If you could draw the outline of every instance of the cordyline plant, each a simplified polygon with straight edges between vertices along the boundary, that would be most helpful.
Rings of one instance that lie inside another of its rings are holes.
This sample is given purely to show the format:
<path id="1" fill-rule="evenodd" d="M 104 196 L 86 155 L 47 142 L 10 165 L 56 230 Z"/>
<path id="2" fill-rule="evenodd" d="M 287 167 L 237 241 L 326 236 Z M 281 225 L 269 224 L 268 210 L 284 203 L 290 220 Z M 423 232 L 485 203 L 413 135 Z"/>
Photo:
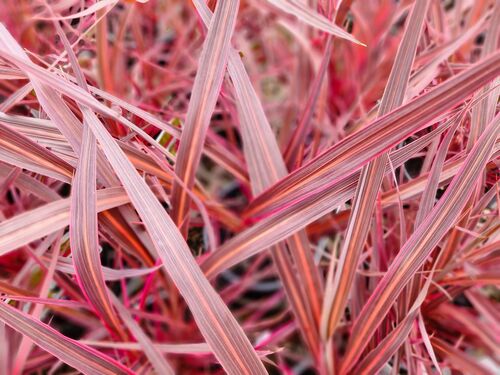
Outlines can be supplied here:
<path id="1" fill-rule="evenodd" d="M 1 0 L 0 15 L 0 374 L 320 374 L 492 374 L 500 372 L 500 110 L 500 0 L 473 1 L 405 0 Z"/>

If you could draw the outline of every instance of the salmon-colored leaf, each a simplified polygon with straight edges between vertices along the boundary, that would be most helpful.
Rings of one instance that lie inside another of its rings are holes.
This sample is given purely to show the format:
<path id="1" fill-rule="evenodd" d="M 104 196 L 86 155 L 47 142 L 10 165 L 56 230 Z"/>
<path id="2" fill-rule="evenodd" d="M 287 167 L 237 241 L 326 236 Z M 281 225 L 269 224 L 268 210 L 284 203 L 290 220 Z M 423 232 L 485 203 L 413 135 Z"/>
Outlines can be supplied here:
<path id="1" fill-rule="evenodd" d="M 64 362 L 78 370 L 86 374 L 100 375 L 105 374 L 113 375 L 120 374 L 132 374 L 134 373 L 111 358 L 101 353 L 96 350 L 77 342 L 64 336 L 49 326 L 18 310 L 4 302 L 0 302 L 0 320 L 13 329 L 27 336 L 37 345 L 46 350 Z"/>

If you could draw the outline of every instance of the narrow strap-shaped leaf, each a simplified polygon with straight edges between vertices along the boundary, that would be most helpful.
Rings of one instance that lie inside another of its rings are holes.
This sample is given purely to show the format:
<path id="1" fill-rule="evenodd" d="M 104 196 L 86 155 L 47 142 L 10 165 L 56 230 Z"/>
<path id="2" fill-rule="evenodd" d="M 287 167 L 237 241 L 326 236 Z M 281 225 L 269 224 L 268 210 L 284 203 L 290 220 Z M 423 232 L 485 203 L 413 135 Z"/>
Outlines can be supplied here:
<path id="1" fill-rule="evenodd" d="M 3 255 L 20 247 L 30 242 L 52 233 L 69 225 L 70 217 L 70 198 L 65 198 L 54 201 L 32 210 L 22 213 L 0 223 L 0 255 Z M 130 199 L 122 187 L 116 188 L 102 189 L 97 192 L 97 211 L 99 212 L 119 206 L 130 202 Z"/>
<path id="2" fill-rule="evenodd" d="M 370 338 L 392 305 L 393 300 L 397 297 L 416 271 L 425 261 L 431 252 L 457 219 L 474 187 L 475 183 L 491 154 L 498 135 L 500 131 L 500 115 L 497 115 L 484 132 L 468 156 L 464 164 L 447 189 L 445 193 L 423 223 L 416 230 L 401 249 L 387 272 L 379 283 L 354 323 L 351 336 L 342 366 L 341 371 L 348 371 L 355 363 L 368 343 Z"/>
<path id="3" fill-rule="evenodd" d="M 368 234 L 375 205 L 386 167 L 389 156 L 385 153 L 363 167 L 356 191 L 346 234 L 346 239 L 341 250 L 338 261 L 335 265 L 335 272 L 333 283 L 328 285 L 325 294 L 325 301 L 323 306 L 322 323 L 322 334 L 326 339 L 332 335 L 344 311 L 362 251 Z M 412 10 L 385 90 L 380 104 L 378 117 L 384 115 L 402 104 L 405 96 L 409 78 L 428 5 L 430 0 L 417 0 Z"/>
<path id="4" fill-rule="evenodd" d="M 129 330 L 134 336 L 139 343 L 150 362 L 158 374 L 162 374 L 169 375 L 174 374 L 174 371 L 168 362 L 153 344 L 150 339 L 135 320 L 125 306 L 121 303 L 119 299 L 110 293 L 111 298 L 122 319 L 127 326 Z"/>
<path id="5" fill-rule="evenodd" d="M 297 166 L 302 165 L 299 161 L 299 152 L 300 148 L 304 143 L 310 127 L 316 106 L 324 81 L 328 65 L 330 64 L 333 47 L 333 40 L 330 36 L 327 41 L 319 70 L 318 71 L 311 86 L 309 96 L 296 127 L 289 141 L 284 156 L 288 167 L 291 171 Z"/>
<path id="6" fill-rule="evenodd" d="M 232 373 L 245 372 L 249 369 L 255 373 L 266 373 L 255 352 L 225 305 L 201 273 L 186 244 L 170 218 L 144 181 L 136 171 L 115 142 L 99 122 L 95 126 L 99 141 L 108 155 L 118 175 L 124 182 L 128 195 L 123 194 L 123 189 L 105 189 L 98 192 L 97 211 L 108 209 L 132 200 L 153 239 L 158 252 L 169 273 L 186 299 L 207 341 L 227 371 Z M 69 199 L 63 199 L 17 216 L 0 224 L 0 253 L 18 248 L 23 243 L 30 242 L 33 237 L 38 238 L 59 228 L 66 226 L 69 220 Z M 26 218 L 33 221 L 32 231 L 26 236 L 25 230 L 27 225 Z M 102 201 L 103 206 L 99 206 L 101 192 L 109 198 Z"/>
<path id="7" fill-rule="evenodd" d="M 68 182 L 73 173 L 73 167 L 50 151 L 41 146 L 33 141 L 12 129 L 7 125 L 0 123 L 0 160 L 15 166 L 26 169 L 66 182 Z"/>
<path id="8" fill-rule="evenodd" d="M 96 139 L 85 121 L 82 133 L 81 147 L 76 171 L 73 181 L 71 194 L 70 225 L 70 242 L 77 279 L 85 296 L 109 327 L 123 338 L 127 337 L 121 326 L 121 323 L 113 308 L 104 279 L 100 258 L 98 236 L 98 225 L 96 204 L 97 174 L 97 146 Z M 77 59 L 66 36 L 57 22 L 56 29 L 67 52 L 78 83 L 83 89 L 88 90 L 83 73 L 79 67 Z M 90 111 L 86 106 L 80 106 L 83 112 Z"/>
<path id="9" fill-rule="evenodd" d="M 445 160 L 449 145 L 460 122 L 457 118 L 455 125 L 451 128 L 443 139 L 430 171 L 426 186 L 421 198 L 414 225 L 417 227 L 421 224 L 434 205 L 436 192 L 439 183 L 439 179 Z"/>
<path id="10" fill-rule="evenodd" d="M 419 313 L 420 307 L 424 301 L 428 291 L 432 278 L 432 272 L 428 277 L 426 282 L 406 315 L 390 333 L 366 356 L 360 360 L 353 371 L 356 374 L 369 374 L 376 373 L 385 365 L 407 338 L 415 319 Z"/>
<path id="11" fill-rule="evenodd" d="M 431 342 L 437 354 L 447 361 L 451 367 L 461 372 L 472 374 L 483 375 L 491 375 L 491 372 L 486 369 L 473 358 L 462 351 L 457 349 L 452 345 L 438 338 L 433 337 L 435 338 L 431 338 Z"/>
<path id="12" fill-rule="evenodd" d="M 79 12 L 66 16 L 54 16 L 52 13 L 50 17 L 40 16 L 35 16 L 34 19 L 47 20 L 69 20 L 83 17 L 91 15 L 104 8 L 110 6 L 114 5 L 118 0 L 105 0 L 98 2 Z"/>
<path id="13" fill-rule="evenodd" d="M 481 344 L 497 358 L 500 354 L 500 347 L 498 344 L 498 336 L 495 334 L 493 329 L 491 329 L 481 321 L 476 321 L 475 315 L 462 308 L 449 303 L 439 305 L 441 306 L 436 310 L 438 314 L 442 314 L 445 319 L 452 319 L 458 323 L 466 334 L 474 335 L 483 343 Z M 498 283 L 500 272 L 494 271 L 489 275 L 485 275 L 486 281 L 489 277 L 492 283 Z M 481 284 L 482 274 L 477 275 L 479 280 L 477 285 Z"/>
<path id="14" fill-rule="evenodd" d="M 172 221 L 147 185 L 106 130 L 103 125 L 92 112 L 85 112 L 85 118 L 118 176 L 124 185 L 145 226 L 152 238 L 157 251 L 163 261 L 163 265 L 178 287 L 186 300 L 201 331 L 214 351 L 215 355 L 228 373 L 265 373 L 265 369 L 245 335 L 228 309 L 200 271 L 188 247 Z M 93 103 L 85 94 L 79 94 L 75 99 L 83 98 L 86 102 L 81 104 Z M 16 63 L 30 68 L 37 73 L 37 69 L 22 61 L 16 59 Z"/>
<path id="15" fill-rule="evenodd" d="M 470 150 L 487 125 L 495 115 L 495 107 L 494 103 L 497 103 L 500 92 L 500 80 L 498 77 L 494 82 L 484 87 L 478 94 L 479 97 L 491 90 L 491 92 L 472 108 L 472 120 L 473 124 L 470 130 L 470 134 L 467 146 Z M 490 26 L 486 33 L 484 44 L 481 51 L 481 56 L 485 57 L 494 52 L 498 49 L 498 44 L 500 37 L 500 1 L 495 1 L 495 5 L 493 11 L 493 15 L 490 21 Z"/>
<path id="16" fill-rule="evenodd" d="M 175 172 L 187 188 L 191 189 L 194 185 L 195 175 L 201 155 L 212 113 L 215 107 L 224 76 L 230 44 L 230 39 L 234 29 L 239 5 L 239 0 L 218 1 L 209 26 L 207 35 L 199 61 L 199 65 L 194 82 L 190 101 L 188 107 L 186 118 L 181 137 L 175 165 Z M 178 226 L 183 228 L 183 234 L 187 229 L 188 223 L 185 219 L 189 209 L 190 200 L 186 191 L 178 184 L 174 184 L 171 201 L 173 208 L 172 216 L 174 221 Z"/>
<path id="17" fill-rule="evenodd" d="M 184 354 L 210 354 L 210 347 L 205 343 L 190 343 L 166 344 L 154 343 L 155 348 L 159 351 L 163 353 Z M 139 343 L 123 342 L 97 341 L 93 340 L 78 340 L 82 343 L 93 347 L 110 348 L 129 350 L 142 350 L 144 349 Z"/>
<path id="18" fill-rule="evenodd" d="M 72 184 L 70 218 L 70 241 L 77 278 L 86 297 L 102 318 L 113 330 L 123 335 L 120 322 L 111 304 L 101 268 L 98 239 L 97 211 L 96 206 L 96 174 L 95 155 L 96 145 L 94 135 L 89 133 L 90 129 L 84 129 L 83 134 L 82 148 L 76 173 Z"/>
<path id="19" fill-rule="evenodd" d="M 470 150 L 475 142 L 487 125 L 493 118 L 495 114 L 495 106 L 493 103 L 497 103 L 500 90 L 500 79 L 497 77 L 494 81 L 487 85 L 474 96 L 480 100 L 472 109 L 469 138 L 467 144 L 467 150 Z M 500 18 L 499 14 L 500 10 L 500 2 L 496 1 L 493 10 L 494 13 L 490 23 L 490 27 L 486 33 L 485 44 L 480 55 L 486 56 L 498 50 L 497 46 L 499 38 L 499 26 Z M 444 255 L 441 257 L 439 267 L 444 268 L 451 258 L 453 253 L 463 238 L 463 234 L 459 229 L 455 228 L 450 235 L 443 250 Z M 461 220 L 457 225 L 459 227 L 467 226 L 469 222 L 473 229 L 477 221 L 473 220 L 469 220 L 469 206 L 474 205 L 475 197 L 471 197 L 468 205 L 464 207 L 464 215 L 462 215 Z M 478 187 L 486 179 L 484 174 L 478 182 Z"/>
<path id="20" fill-rule="evenodd" d="M 120 148 L 94 114 L 90 113 L 86 120 L 92 129 L 105 154 L 122 183 L 153 241 L 153 243 L 166 271 L 172 279 L 185 299 L 201 331 L 217 358 L 228 373 L 265 373 L 265 369 L 243 331 L 222 300 L 209 283 L 201 271 L 192 255 L 190 250 L 176 226 L 163 207 Z"/>
<path id="21" fill-rule="evenodd" d="M 455 105 L 500 74 L 500 50 L 406 104 L 372 122 L 360 130 L 331 147 L 307 164 L 296 170 L 254 199 L 248 214 L 259 215 L 265 212 L 275 211 L 289 205 L 295 204 L 299 201 L 313 200 L 314 196 L 332 187 L 343 177 L 360 168 L 381 153 L 393 147 L 443 114 Z"/>
<path id="22" fill-rule="evenodd" d="M 318 29 L 330 34 L 363 46 L 364 44 L 355 39 L 353 36 L 334 24 L 327 18 L 314 11 L 299 0 L 266 0 L 284 12 L 295 16 L 302 21 Z"/>
<path id="23" fill-rule="evenodd" d="M 33 194 L 45 202 L 49 202 L 60 199 L 60 196 L 46 185 L 42 183 L 36 179 L 24 173 L 20 173 L 13 182 L 14 186 L 16 186 L 28 192 Z M 0 162 L 0 178 L 3 179 L 7 178 L 16 168 Z"/>
<path id="24" fill-rule="evenodd" d="M 90 125 L 103 150 L 124 186 L 152 238 L 165 267 L 186 300 L 197 322 L 200 329 L 224 368 L 230 373 L 250 372 L 257 373 L 265 373 L 265 369 L 245 335 L 228 309 L 200 271 L 186 244 L 170 218 L 144 181 L 135 170 L 132 165 L 98 119 L 90 113 L 86 119 Z M 85 104 L 93 102 L 80 93 L 74 100 L 85 99 Z M 10 56 L 19 64 L 27 67 L 29 65 Z M 38 72 L 37 68 L 31 67 L 34 72 Z"/>
<path id="25" fill-rule="evenodd" d="M 220 264 L 217 273 L 242 259 L 245 259 L 266 247 L 265 243 L 272 244 L 286 238 L 287 234 L 280 234 L 282 228 L 287 233 L 291 234 L 331 211 L 331 207 L 338 206 L 352 197 L 360 173 L 343 180 L 330 193 L 319 200 L 313 205 L 302 210 L 300 205 L 288 209 L 257 223 L 256 225 L 241 233 L 204 261 L 204 268 L 213 276 L 215 264 Z M 26 244 L 63 228 L 69 224 L 70 198 L 57 200 L 27 212 L 13 217 L 0 223 L 0 254 L 5 254 Z M 130 199 L 122 187 L 97 190 L 97 211 L 101 212 L 130 202 Z M 445 173 L 441 175 L 440 180 L 452 178 L 461 166 L 462 159 L 451 163 L 449 168 L 445 168 Z M 407 192 L 402 189 L 403 199 L 409 199 L 425 187 L 425 176 L 422 176 L 419 186 Z M 401 159 L 398 155 L 407 148 L 413 148 L 415 142 L 402 149 L 395 151 L 393 163 L 396 167 L 411 157 L 413 152 Z M 394 199 L 390 193 L 384 197 L 385 204 L 390 204 Z M 226 252 L 231 255 L 226 261 L 219 262 Z M 260 239 L 256 244 L 255 239 Z"/>
<path id="26" fill-rule="evenodd" d="M 42 284 L 38 293 L 38 298 L 47 298 L 53 281 L 58 255 L 60 251 L 62 233 L 60 232 L 55 238 L 52 244 L 52 251 L 51 258 L 44 277 Z M 14 362 L 12 374 L 17 375 L 21 373 L 25 365 L 26 361 L 33 349 L 33 342 L 27 336 L 23 335 L 17 351 L 17 355 Z M 39 304 L 35 306 L 29 313 L 32 318 L 39 320 L 42 314 L 44 306 Z"/>
<path id="27" fill-rule="evenodd" d="M 10 57 L 16 60 L 18 64 L 22 64 L 28 68 L 30 81 L 44 110 L 55 123 L 76 153 L 80 153 L 82 129 L 80 121 L 77 118 L 64 102 L 52 85 L 42 80 L 53 78 L 44 69 L 32 64 L 27 55 L 8 31 L 3 24 L 0 24 L 0 44 L 6 48 L 0 50 L 8 53 Z M 99 167 L 99 175 L 108 186 L 114 186 L 118 185 L 116 178 L 112 172 L 108 163 L 101 150 L 97 150 L 97 159 Z M 77 88 L 76 93 L 84 92 L 80 96 L 88 99 L 87 102 L 92 103 L 97 101 L 82 89 L 76 86 L 63 81 L 62 86 L 72 92 Z M 115 113 L 105 106 L 99 103 L 106 113 Z M 39 73 L 38 77 L 35 72 Z"/>
<path id="28" fill-rule="evenodd" d="M 235 89 L 244 151 L 248 166 L 252 185 L 252 191 L 257 194 L 287 174 L 287 170 L 276 140 L 258 97 L 238 53 L 232 47 L 229 52 L 228 71 Z M 288 269 L 294 266 L 284 245 L 271 248 L 272 255 L 292 307 L 299 319 L 302 332 L 313 353 L 317 355 L 318 345 L 318 337 L 317 326 L 319 319 L 321 294 L 322 290 L 318 272 L 313 260 L 306 233 L 302 231 L 293 235 L 287 242 L 289 250 L 297 268 L 297 275 Z M 209 9 L 202 1 L 196 0 L 195 4 L 205 24 L 208 25 L 211 17 Z"/>
<path id="29" fill-rule="evenodd" d="M 343 204 L 353 196 L 359 176 L 359 171 L 339 181 L 332 189 L 319 195 L 311 202 L 300 202 L 275 213 L 259 221 L 251 227 L 246 229 L 222 245 L 217 251 L 210 254 L 204 261 L 202 265 L 208 277 L 212 277 L 230 267 L 274 244 L 282 240 L 323 216 L 331 212 L 332 207 L 337 207 Z M 393 153 L 395 159 L 391 162 L 396 168 L 409 159 L 427 143 L 422 143 L 420 147 L 413 148 L 414 143 L 420 144 L 418 140 Z M 458 171 L 463 164 L 463 160 L 452 160 L 441 176 L 440 181 L 450 180 Z M 422 176 L 416 189 L 412 189 L 403 192 L 409 200 L 424 189 L 426 176 Z M 393 192 L 385 198 L 385 204 L 389 205 L 397 202 L 396 193 Z M 386 174 L 391 172 L 388 164 Z M 408 153 L 405 152 L 407 148 L 412 151 Z M 500 147 L 500 143 L 496 144 Z"/>
<path id="30" fill-rule="evenodd" d="M 35 319 L 27 314 L 16 309 L 4 302 L 0 302 L 0 320 L 15 330 L 30 338 L 34 343 L 69 365 L 85 374 L 94 375 L 102 375 L 135 374 L 111 358 L 90 347 L 86 346 L 66 337 L 47 325 Z"/>
<path id="31" fill-rule="evenodd" d="M 131 278 L 145 276 L 157 271 L 161 267 L 160 265 L 148 268 L 128 269 L 117 269 L 105 267 L 102 267 L 103 276 L 106 281 L 116 281 L 121 280 L 125 278 Z M 57 263 L 56 268 L 58 271 L 73 275 L 76 274 L 73 264 L 71 262 L 65 261 L 65 258 L 60 258 Z"/>
<path id="32" fill-rule="evenodd" d="M 449 146 L 453 138 L 455 132 L 461 121 L 461 117 L 454 119 L 455 123 L 443 139 L 440 146 L 428 176 L 425 188 L 420 199 L 420 204 L 415 219 L 414 228 L 416 228 L 420 225 L 431 210 L 435 203 L 436 192 L 439 185 L 442 169 L 444 165 Z M 411 282 L 409 288 L 410 294 L 409 299 L 413 300 L 420 289 L 421 279 L 421 275 L 417 273 Z"/>
<path id="33" fill-rule="evenodd" d="M 497 327 L 492 331 L 496 334 L 500 334 L 500 313 L 496 307 L 495 302 L 490 300 L 487 296 L 484 296 L 480 291 L 469 290 L 464 293 L 473 306 L 477 308 L 481 315 L 485 319 L 485 323 L 490 325 L 492 327 Z M 500 241 L 498 241 L 495 248 L 500 248 Z"/>

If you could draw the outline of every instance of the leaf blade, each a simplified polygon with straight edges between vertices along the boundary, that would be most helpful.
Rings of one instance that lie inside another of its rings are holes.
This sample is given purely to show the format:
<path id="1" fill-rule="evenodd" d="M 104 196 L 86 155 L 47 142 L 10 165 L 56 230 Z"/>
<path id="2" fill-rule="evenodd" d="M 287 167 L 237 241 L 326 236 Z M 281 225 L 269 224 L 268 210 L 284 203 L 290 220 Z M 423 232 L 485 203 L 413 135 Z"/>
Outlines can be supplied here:
<path id="1" fill-rule="evenodd" d="M 260 215 L 277 210 L 306 199 L 313 200 L 315 194 L 330 188 L 341 178 L 360 168 L 378 155 L 399 143 L 451 108 L 479 88 L 489 82 L 500 73 L 500 50 L 459 74 L 384 116 L 374 121 L 361 130 L 348 137 L 331 147 L 307 164 L 296 170 L 254 199 L 248 211 L 248 215 Z"/>
<path id="2" fill-rule="evenodd" d="M 101 353 L 96 350 L 76 342 L 64 336 L 49 326 L 10 306 L 4 302 L 0 302 L 0 320 L 15 330 L 30 338 L 35 344 L 46 350 L 64 362 L 86 374 L 98 375 L 101 374 L 126 374 L 130 375 L 134 373 L 111 358 Z"/>
<path id="3" fill-rule="evenodd" d="M 270 3 L 281 10 L 296 17 L 307 24 L 337 37 L 348 40 L 354 43 L 363 46 L 367 46 L 353 37 L 353 36 L 334 24 L 325 17 L 319 14 L 298 0 L 266 0 Z"/>
<path id="4" fill-rule="evenodd" d="M 386 152 L 363 167 L 355 194 L 345 239 L 336 267 L 333 282 L 329 284 L 325 293 L 325 301 L 323 305 L 322 322 L 322 335 L 326 339 L 332 336 L 339 321 L 344 311 L 348 296 L 352 286 L 362 251 L 364 247 L 381 184 L 389 157 Z M 417 0 L 410 14 L 407 27 L 404 34 L 399 48 L 380 104 L 378 116 L 383 116 L 402 104 L 407 90 L 409 78 L 429 2 L 428 0 Z"/>
<path id="5" fill-rule="evenodd" d="M 467 202 L 467 198 L 474 186 L 475 182 L 491 153 L 497 137 L 500 132 L 500 115 L 497 115 L 480 138 L 467 158 L 465 163 L 450 184 L 442 198 L 423 222 L 403 246 L 368 301 L 364 306 L 353 327 L 352 335 L 348 345 L 341 371 L 346 371 L 352 367 L 380 322 L 380 317 L 385 315 L 390 307 L 393 298 L 398 295 L 415 272 L 424 262 L 429 254 L 452 225 Z"/>
<path id="6" fill-rule="evenodd" d="M 221 87 L 230 46 L 230 39 L 235 26 L 239 0 L 230 0 L 222 2 L 217 2 L 214 15 L 208 28 L 208 32 L 199 61 L 199 68 L 196 74 L 185 122 L 181 137 L 175 165 L 175 172 L 186 187 L 190 189 L 193 187 L 196 169 L 198 165 L 210 120 L 211 115 L 215 107 L 218 95 Z M 171 197 L 173 208 L 172 216 L 176 224 L 181 227 L 184 234 L 187 230 L 187 223 L 185 218 L 189 210 L 189 198 L 187 193 L 179 184 L 175 183 Z"/>

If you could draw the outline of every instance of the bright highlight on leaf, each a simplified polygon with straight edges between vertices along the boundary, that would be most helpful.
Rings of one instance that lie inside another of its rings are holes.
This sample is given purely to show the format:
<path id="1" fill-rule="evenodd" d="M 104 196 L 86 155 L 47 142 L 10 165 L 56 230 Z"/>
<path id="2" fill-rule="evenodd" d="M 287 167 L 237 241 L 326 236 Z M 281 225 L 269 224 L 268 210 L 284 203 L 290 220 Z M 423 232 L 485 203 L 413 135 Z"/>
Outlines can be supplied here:
<path id="1" fill-rule="evenodd" d="M 0 8 L 0 374 L 71 373 L 98 374 L 420 374 L 492 374 L 498 372 L 500 232 L 500 49 L 500 0 L 455 2 L 431 1 L 173 0 L 27 1 L 4 0 Z"/>

